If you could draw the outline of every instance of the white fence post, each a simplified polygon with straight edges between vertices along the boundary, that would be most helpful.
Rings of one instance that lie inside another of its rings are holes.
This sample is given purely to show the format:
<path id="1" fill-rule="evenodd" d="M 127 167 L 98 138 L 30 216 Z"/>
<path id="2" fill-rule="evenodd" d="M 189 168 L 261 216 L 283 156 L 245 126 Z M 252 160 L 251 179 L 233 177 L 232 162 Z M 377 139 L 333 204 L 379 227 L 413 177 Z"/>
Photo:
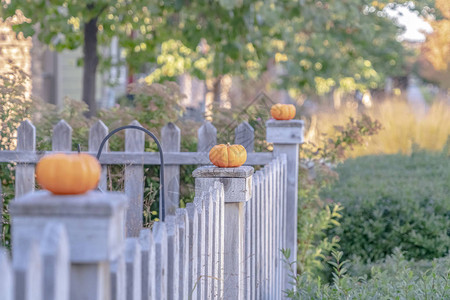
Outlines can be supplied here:
<path id="1" fill-rule="evenodd" d="M 8 257 L 6 252 L 7 251 L 0 247 L 0 300 L 13 300 L 13 286 L 14 288 L 13 281 L 13 275 L 11 265 Z"/>
<path id="2" fill-rule="evenodd" d="M 34 175 L 35 171 L 35 167 L 33 164 L 23 163 L 18 163 L 16 167 L 15 176 L 15 196 L 16 198 L 34 190 L 35 186 L 35 179 Z M 27 120 L 20 123 L 22 124 L 17 128 L 17 151 L 35 151 L 36 146 L 36 131 L 34 125 L 29 121 Z"/>
<path id="3" fill-rule="evenodd" d="M 76 300 L 80 299 L 89 300 L 109 299 L 111 290 L 110 283 L 110 262 L 116 259 L 123 250 L 124 244 L 125 213 L 127 202 L 125 195 L 117 193 L 104 193 L 92 191 L 82 195 L 54 195 L 47 191 L 39 191 L 24 196 L 11 203 L 10 208 L 12 219 L 12 225 L 13 263 L 20 262 L 23 258 L 21 251 L 34 239 L 42 239 L 46 224 L 53 221 L 61 223 L 65 226 L 68 235 L 71 265 L 70 284 L 70 300 Z"/>
<path id="4" fill-rule="evenodd" d="M 226 241 L 224 249 L 224 299 L 234 299 L 239 300 L 244 299 L 244 255 L 244 203 L 248 201 L 252 194 L 252 180 L 253 168 L 246 166 L 235 168 L 221 168 L 207 166 L 196 169 L 192 174 L 196 178 L 195 187 L 197 195 L 205 191 L 208 191 L 215 181 L 219 181 L 224 185 L 225 208 L 225 219 L 224 240 Z"/>
<path id="5" fill-rule="evenodd" d="M 89 152 L 97 153 L 99 149 L 100 145 L 102 141 L 108 134 L 108 128 L 100 119 L 90 128 L 88 145 Z M 104 191 L 107 191 L 107 165 L 102 165 L 102 171 L 99 183 L 99 187 Z M 107 140 L 103 148 L 102 153 L 109 152 L 108 146 L 108 142 Z"/>
<path id="6" fill-rule="evenodd" d="M 287 160 L 287 182 L 285 216 L 285 247 L 290 250 L 291 254 L 290 260 L 294 262 L 297 258 L 297 225 L 298 203 L 298 179 L 299 157 L 299 144 L 303 143 L 303 136 L 304 122 L 300 120 L 292 120 L 286 121 L 270 120 L 266 122 L 266 141 L 273 144 L 273 152 L 276 157 L 282 153 L 286 154 Z M 284 289 L 291 288 L 286 280 Z M 285 265 L 285 272 L 284 276 L 286 276 L 287 269 Z M 292 267 L 296 270 L 296 263 Z"/>

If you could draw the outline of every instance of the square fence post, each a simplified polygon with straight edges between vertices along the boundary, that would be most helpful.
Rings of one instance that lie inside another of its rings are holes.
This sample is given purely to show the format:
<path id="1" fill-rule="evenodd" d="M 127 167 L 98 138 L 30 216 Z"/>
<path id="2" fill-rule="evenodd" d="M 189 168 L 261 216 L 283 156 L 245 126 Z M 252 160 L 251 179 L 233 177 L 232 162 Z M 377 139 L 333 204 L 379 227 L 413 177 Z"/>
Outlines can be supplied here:
<path id="1" fill-rule="evenodd" d="M 244 275 L 245 270 L 244 266 L 245 262 L 244 251 L 244 228 L 245 224 L 244 211 L 244 204 L 251 198 L 252 192 L 252 176 L 254 169 L 248 166 L 243 166 L 236 168 L 220 168 L 212 166 L 205 166 L 197 169 L 192 173 L 195 178 L 195 191 L 196 195 L 209 191 L 210 187 L 214 187 L 214 182 L 218 181 L 223 184 L 225 203 L 224 222 L 225 226 L 224 231 L 224 274 L 222 279 L 224 280 L 224 287 L 223 294 L 225 299 L 241 300 L 244 299 Z"/>
<path id="2" fill-rule="evenodd" d="M 19 198 L 10 204 L 10 208 L 12 219 L 12 229 L 13 261 L 24 259 L 20 254 L 19 247 L 25 247 L 33 241 L 42 239 L 46 224 L 50 222 L 57 222 L 63 224 L 67 231 L 69 243 L 71 267 L 70 280 L 70 300 L 98 300 L 111 298 L 110 273 L 110 262 L 116 260 L 123 251 L 125 243 L 125 218 L 127 203 L 126 197 L 119 193 L 104 193 L 93 191 L 80 195 L 55 195 L 47 191 L 38 191 Z"/>
<path id="3" fill-rule="evenodd" d="M 284 212 L 282 212 L 284 224 L 282 224 L 285 235 L 281 244 L 282 248 L 290 249 L 290 261 L 297 261 L 297 226 L 298 204 L 298 180 L 299 158 L 299 144 L 303 143 L 303 136 L 304 122 L 300 120 L 290 120 L 286 121 L 272 120 L 266 121 L 266 141 L 273 144 L 273 152 L 276 157 L 283 153 L 286 154 L 287 162 L 287 183 L 285 196 L 286 198 L 286 204 Z M 283 282 L 285 282 L 284 289 L 291 288 L 285 271 Z M 292 269 L 296 270 L 296 264 L 294 264 Z"/>

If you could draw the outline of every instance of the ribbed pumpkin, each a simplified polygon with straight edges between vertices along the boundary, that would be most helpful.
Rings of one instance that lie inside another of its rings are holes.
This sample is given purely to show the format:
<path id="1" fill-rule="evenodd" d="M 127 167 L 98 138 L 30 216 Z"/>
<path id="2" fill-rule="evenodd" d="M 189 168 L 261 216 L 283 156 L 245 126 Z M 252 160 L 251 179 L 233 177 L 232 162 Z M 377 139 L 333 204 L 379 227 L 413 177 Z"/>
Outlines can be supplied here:
<path id="1" fill-rule="evenodd" d="M 294 105 L 290 104 L 276 104 L 271 107 L 271 114 L 274 119 L 279 120 L 290 120 L 294 118 L 296 113 L 296 109 Z"/>
<path id="2" fill-rule="evenodd" d="M 42 188 L 50 191 L 55 194 L 67 195 L 70 194 L 81 194 L 93 189 L 97 186 L 100 178 L 101 171 L 101 167 L 97 159 L 90 155 L 81 153 L 75 154 L 66 154 L 58 153 L 45 156 L 39 161 L 36 167 L 36 180 Z"/>
<path id="3" fill-rule="evenodd" d="M 238 167 L 242 165 L 246 162 L 247 157 L 247 153 L 244 147 L 238 144 L 234 145 L 226 144 L 220 144 L 215 146 L 210 150 L 209 155 L 210 160 L 215 166 L 223 168 L 227 168 Z"/>

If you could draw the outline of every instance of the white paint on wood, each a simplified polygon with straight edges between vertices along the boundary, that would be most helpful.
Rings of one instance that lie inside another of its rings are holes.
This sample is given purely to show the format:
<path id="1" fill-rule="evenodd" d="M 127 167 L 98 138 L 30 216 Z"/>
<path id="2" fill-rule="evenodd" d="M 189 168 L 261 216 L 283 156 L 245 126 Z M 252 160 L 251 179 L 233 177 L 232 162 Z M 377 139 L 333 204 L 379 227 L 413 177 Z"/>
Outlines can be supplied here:
<path id="1" fill-rule="evenodd" d="M 246 149 L 247 153 L 255 151 L 254 150 L 254 130 L 253 128 L 248 122 L 244 121 L 236 127 L 235 132 L 235 144 L 239 144 L 243 146 Z"/>
<path id="2" fill-rule="evenodd" d="M 209 191 L 201 195 L 204 204 L 205 224 L 205 276 L 204 294 L 208 298 L 213 298 L 213 269 L 212 265 L 213 251 L 213 214 L 212 199 L 212 195 L 210 191 Z"/>
<path id="3" fill-rule="evenodd" d="M 36 241 L 25 243 L 20 240 L 17 252 L 22 259 L 19 260 L 15 259 L 13 260 L 14 278 L 14 295 L 16 300 L 42 300 L 42 263 L 38 245 Z"/>
<path id="4" fill-rule="evenodd" d="M 155 281 L 154 267 L 155 263 L 155 256 L 154 243 L 152 234 L 150 230 L 146 228 L 140 231 L 139 241 L 141 249 L 141 271 L 142 299 L 147 300 L 152 299 L 151 295 L 154 295 Z"/>
<path id="5" fill-rule="evenodd" d="M 16 167 L 15 176 L 15 196 L 16 198 L 30 192 L 34 191 L 35 183 L 35 179 L 34 175 L 35 171 L 35 166 L 30 163 L 18 163 Z M 28 120 L 21 122 L 21 124 L 17 130 L 17 151 L 35 151 L 36 139 L 35 126 Z"/>
<path id="6" fill-rule="evenodd" d="M 0 249 L 0 300 L 13 300 L 13 275 L 9 258 L 5 249 L 1 248 Z"/>
<path id="7" fill-rule="evenodd" d="M 179 236 L 179 275 L 178 279 L 179 283 L 179 295 L 178 299 L 181 300 L 187 299 L 189 296 L 188 282 L 189 274 L 189 223 L 187 209 L 177 208 L 176 211 L 177 224 Z"/>
<path id="8" fill-rule="evenodd" d="M 102 261 L 95 263 L 71 263 L 70 284 L 70 300 L 92 300 L 111 299 L 111 278 L 109 261 Z"/>
<path id="9" fill-rule="evenodd" d="M 165 182 L 165 215 L 175 214 L 175 209 L 179 207 L 179 197 L 180 175 L 180 165 L 166 165 L 164 170 Z M 180 129 L 173 123 L 171 122 L 162 128 L 161 133 L 161 140 L 163 151 L 164 153 L 169 152 L 180 152 Z"/>
<path id="10" fill-rule="evenodd" d="M 198 129 L 198 140 L 197 151 L 200 152 L 209 152 L 213 146 L 217 145 L 217 129 L 210 123 L 212 122 L 205 121 L 203 125 Z"/>
<path id="11" fill-rule="evenodd" d="M 127 300 L 141 300 L 142 293 L 141 282 L 141 251 L 139 241 L 137 238 L 126 238 L 125 251 L 126 275 L 126 290 Z"/>
<path id="12" fill-rule="evenodd" d="M 199 289 L 197 287 L 198 272 L 197 270 L 198 264 L 197 259 L 198 261 L 198 215 L 197 210 L 194 203 L 187 203 L 186 208 L 189 220 L 188 245 L 189 258 L 188 262 L 189 274 L 188 285 L 189 299 L 198 299 L 198 293 Z"/>
<path id="13" fill-rule="evenodd" d="M 43 266 L 43 298 L 46 300 L 69 300 L 69 285 L 70 263 L 69 245 L 67 233 L 65 227 L 60 223 L 55 223 L 51 222 L 46 225 L 41 243 L 41 251 Z"/>
<path id="14" fill-rule="evenodd" d="M 154 299 L 166 300 L 167 299 L 168 275 L 167 277 L 168 269 L 168 258 L 167 253 L 168 249 L 167 244 L 167 232 L 165 223 L 159 222 L 155 222 L 153 226 L 153 234 L 155 246 L 155 282 L 156 282 Z"/>
<path id="15" fill-rule="evenodd" d="M 224 250 L 225 236 L 224 232 L 225 224 L 224 216 L 225 212 L 225 198 L 223 186 L 224 185 L 217 181 L 214 184 L 214 188 L 217 192 L 218 218 L 217 220 L 219 229 L 218 233 L 218 237 L 217 260 L 218 260 L 217 267 L 217 274 L 218 281 L 217 279 L 218 286 L 217 299 L 223 299 L 224 291 Z"/>
<path id="16" fill-rule="evenodd" d="M 179 282 L 178 278 L 179 274 L 179 245 L 178 228 L 176 222 L 176 217 L 172 215 L 166 216 L 166 221 L 168 249 L 167 255 L 168 265 L 168 299 L 176 299 L 179 295 Z"/>
<path id="17" fill-rule="evenodd" d="M 110 263 L 110 269 L 111 291 L 111 300 L 126 300 L 126 266 L 124 257 L 124 253 L 120 255 Z"/>
<path id="18" fill-rule="evenodd" d="M 144 173 L 143 164 L 136 164 L 132 165 L 125 165 L 125 193 L 128 197 L 130 202 L 127 212 L 127 236 L 132 237 L 137 237 L 142 227 L 143 200 L 144 180 Z M 145 135 L 143 131 L 132 129 L 125 129 L 125 151 L 130 152 L 144 152 Z M 133 121 L 129 125 L 141 126 L 138 121 Z"/>
<path id="19" fill-rule="evenodd" d="M 204 203 L 202 198 L 197 195 L 194 199 L 194 204 L 197 211 L 198 217 L 198 229 L 197 233 L 198 237 L 198 248 L 197 257 L 198 255 L 197 264 L 197 274 L 196 279 L 197 277 L 196 285 L 198 297 L 197 299 L 200 300 L 204 299 L 206 296 L 204 293 L 205 289 L 205 285 L 206 265 L 205 261 L 206 251 L 206 247 L 205 243 L 206 239 L 205 221 L 206 223 L 204 208 Z"/>
<path id="20" fill-rule="evenodd" d="M 54 127 L 53 129 L 52 142 L 52 150 L 55 151 L 70 151 L 72 147 L 72 129 L 70 125 L 64 120 L 60 120 Z"/>
<path id="21" fill-rule="evenodd" d="M 291 120 L 287 121 L 271 120 L 266 121 L 266 138 L 267 142 L 277 144 L 301 144 L 304 140 L 303 136 L 304 126 L 304 122 L 301 120 Z"/>
<path id="22" fill-rule="evenodd" d="M 100 119 L 90 128 L 89 135 L 89 152 L 95 153 L 96 155 L 100 147 L 102 141 L 108 134 L 108 128 Z M 99 183 L 99 186 L 102 191 L 107 191 L 107 166 L 103 164 L 102 168 L 102 172 Z M 109 151 L 109 141 L 106 141 L 102 151 L 102 155 Z"/>

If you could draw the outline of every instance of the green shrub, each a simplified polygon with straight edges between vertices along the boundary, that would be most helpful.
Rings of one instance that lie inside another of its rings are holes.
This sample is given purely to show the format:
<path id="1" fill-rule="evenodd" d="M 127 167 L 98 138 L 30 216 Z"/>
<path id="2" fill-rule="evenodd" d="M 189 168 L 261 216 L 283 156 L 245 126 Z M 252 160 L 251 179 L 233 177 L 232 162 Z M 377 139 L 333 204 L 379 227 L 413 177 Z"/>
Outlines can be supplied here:
<path id="1" fill-rule="evenodd" d="M 401 251 L 395 251 L 395 254 L 386 258 L 379 263 L 371 266 L 370 275 L 370 279 L 367 275 L 361 276 L 351 276 L 346 273 L 346 268 L 351 264 L 347 261 L 342 261 L 342 252 L 333 252 L 334 259 L 331 263 L 333 267 L 333 282 L 328 284 L 323 284 L 320 280 L 316 280 L 305 275 L 300 275 L 295 278 L 295 282 L 296 288 L 286 291 L 288 298 L 293 299 L 328 299 L 332 300 L 345 299 L 450 299 L 450 257 L 441 258 L 433 261 L 425 262 L 431 266 L 425 270 L 416 267 L 417 264 L 422 265 L 425 263 L 406 260 Z"/>
<path id="2" fill-rule="evenodd" d="M 406 258 L 429 259 L 445 256 L 450 250 L 450 161 L 445 154 L 434 154 L 417 151 L 410 156 L 396 155 L 370 156 L 347 160 L 335 170 L 339 173 L 340 181 L 321 193 L 321 197 L 328 197 L 343 205 L 343 217 L 340 221 L 341 225 L 328 231 L 329 237 L 339 236 L 341 248 L 345 253 L 360 257 L 363 262 L 380 260 L 391 253 L 396 246 L 405 251 Z"/>

